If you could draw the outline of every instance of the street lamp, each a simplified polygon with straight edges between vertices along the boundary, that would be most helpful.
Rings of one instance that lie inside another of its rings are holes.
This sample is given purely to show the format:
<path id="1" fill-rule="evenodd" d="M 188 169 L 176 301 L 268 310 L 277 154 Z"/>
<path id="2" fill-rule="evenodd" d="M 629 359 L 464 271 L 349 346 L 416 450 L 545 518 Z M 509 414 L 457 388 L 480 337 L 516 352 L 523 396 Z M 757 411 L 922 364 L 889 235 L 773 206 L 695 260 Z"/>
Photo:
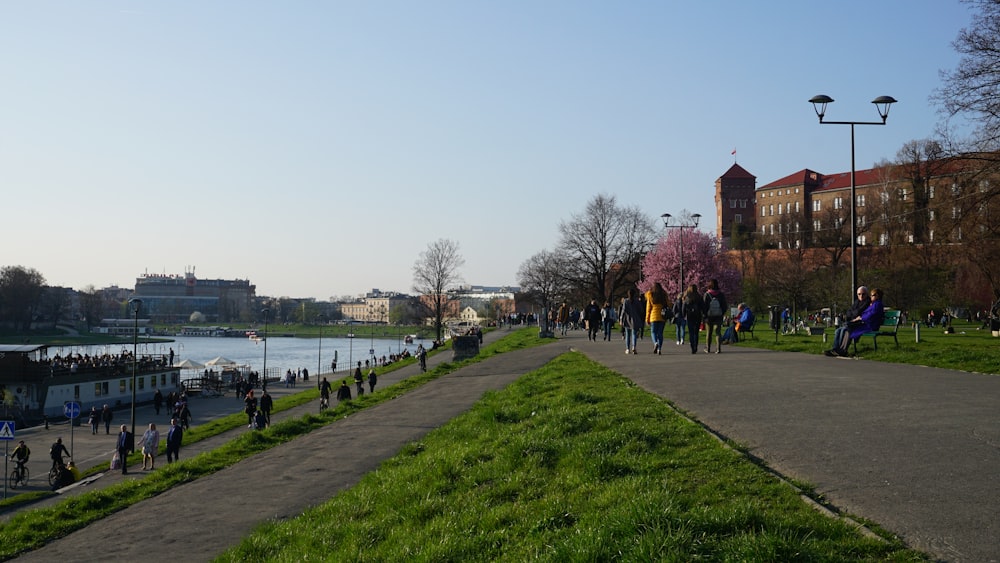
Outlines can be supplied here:
<path id="1" fill-rule="evenodd" d="M 261 311 L 264 316 L 265 327 L 263 361 L 263 376 L 261 384 L 262 386 L 262 390 L 266 392 L 267 366 L 266 367 L 267 357 L 268 329 L 268 317 L 270 312 L 269 308 L 265 308 Z"/>
<path id="2" fill-rule="evenodd" d="M 882 122 L 842 121 L 824 121 L 827 105 L 835 101 L 827 95 L 817 95 L 809 100 L 812 104 L 821 124 L 850 125 L 851 133 L 850 217 L 851 227 L 850 231 L 851 241 L 851 286 L 850 290 L 852 302 L 854 298 L 854 292 L 858 286 L 857 257 L 856 186 L 855 153 L 855 138 L 854 125 L 885 125 L 891 104 L 896 103 L 895 99 L 889 96 L 880 96 L 871 102 L 875 105 Z"/>
<path id="3" fill-rule="evenodd" d="M 137 372 L 137 352 L 138 330 L 138 314 L 142 304 L 142 300 L 137 298 L 133 298 L 128 301 L 128 306 L 132 309 L 134 316 L 133 347 L 132 391 L 131 398 L 131 430 L 133 437 L 135 434 L 136 402 Z"/>
<path id="4" fill-rule="evenodd" d="M 680 283 L 678 293 L 683 293 L 685 289 L 684 280 L 683 258 L 684 254 L 683 233 L 685 228 L 697 228 L 701 215 L 696 213 L 690 216 L 692 224 L 683 224 L 671 225 L 670 220 L 672 216 L 668 213 L 661 214 L 665 229 L 675 228 L 679 229 L 679 233 L 680 237 L 679 242 L 679 277 Z"/>
<path id="5" fill-rule="evenodd" d="M 318 358 L 317 371 L 316 376 L 318 380 L 321 373 L 322 367 L 322 361 L 321 357 L 322 347 L 322 332 L 323 324 L 325 324 L 326 318 L 325 314 L 321 314 L 317 316 L 317 320 L 319 324 L 319 335 Z"/>

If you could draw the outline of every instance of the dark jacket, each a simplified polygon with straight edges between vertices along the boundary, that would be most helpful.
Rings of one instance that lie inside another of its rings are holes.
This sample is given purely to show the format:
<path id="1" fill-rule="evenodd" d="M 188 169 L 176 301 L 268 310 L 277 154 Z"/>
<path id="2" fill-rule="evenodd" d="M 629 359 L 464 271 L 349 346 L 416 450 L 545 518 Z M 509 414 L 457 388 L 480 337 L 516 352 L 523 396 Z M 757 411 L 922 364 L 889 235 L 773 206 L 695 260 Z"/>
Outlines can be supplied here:
<path id="1" fill-rule="evenodd" d="M 180 447 L 182 441 L 183 429 L 179 424 L 175 426 L 171 426 L 167 434 L 166 444 L 170 447 L 175 450 Z"/>

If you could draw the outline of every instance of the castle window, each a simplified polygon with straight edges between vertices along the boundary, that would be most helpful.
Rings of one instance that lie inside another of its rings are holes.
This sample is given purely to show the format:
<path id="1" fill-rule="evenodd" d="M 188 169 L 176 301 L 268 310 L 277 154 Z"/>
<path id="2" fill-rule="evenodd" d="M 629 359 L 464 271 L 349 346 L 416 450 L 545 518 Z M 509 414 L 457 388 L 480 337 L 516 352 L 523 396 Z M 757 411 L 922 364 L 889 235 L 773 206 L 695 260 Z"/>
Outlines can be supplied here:
<path id="1" fill-rule="evenodd" d="M 730 208 L 736 208 L 737 204 L 737 200 L 733 199 L 731 199 L 730 202 Z"/>
<path id="2" fill-rule="evenodd" d="M 864 207 L 865 205 L 865 201 L 866 199 L 864 194 L 858 194 L 856 198 L 856 202 L 858 207 Z"/>
<path id="3" fill-rule="evenodd" d="M 738 224 L 742 224 L 743 222 L 742 218 L 742 214 L 735 214 L 734 219 L 734 221 Z"/>
<path id="4" fill-rule="evenodd" d="M 821 209 L 821 201 L 817 199 L 812 201 L 812 211 L 820 211 Z"/>
<path id="5" fill-rule="evenodd" d="M 797 201 L 795 203 L 795 212 L 798 213 L 800 212 L 800 203 L 801 202 Z"/>

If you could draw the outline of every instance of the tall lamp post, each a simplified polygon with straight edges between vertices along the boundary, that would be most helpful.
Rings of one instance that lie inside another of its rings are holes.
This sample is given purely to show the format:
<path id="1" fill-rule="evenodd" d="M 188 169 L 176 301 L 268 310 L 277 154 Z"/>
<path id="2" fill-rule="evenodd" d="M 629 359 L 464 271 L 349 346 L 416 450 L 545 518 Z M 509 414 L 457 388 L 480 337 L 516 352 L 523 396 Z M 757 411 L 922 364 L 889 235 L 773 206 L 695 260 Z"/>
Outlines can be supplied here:
<path id="1" fill-rule="evenodd" d="M 692 223 L 688 224 L 683 224 L 671 225 L 670 220 L 672 216 L 668 213 L 665 213 L 660 216 L 663 221 L 665 229 L 675 228 L 679 229 L 679 282 L 680 284 L 678 293 L 683 293 L 685 288 L 684 281 L 684 271 L 683 260 L 684 254 L 683 233 L 685 228 L 697 228 L 702 215 L 695 213 L 690 216 Z"/>
<path id="2" fill-rule="evenodd" d="M 850 292 L 852 303 L 854 298 L 854 292 L 858 286 L 857 253 L 856 188 L 855 152 L 855 125 L 885 125 L 888 117 L 890 106 L 898 101 L 889 96 L 880 96 L 871 102 L 875 105 L 881 118 L 881 122 L 845 121 L 825 121 L 826 106 L 834 101 L 831 97 L 824 95 L 817 95 L 809 100 L 812 104 L 821 124 L 849 125 L 851 132 L 850 218 L 851 226 L 850 232 L 851 242 L 850 246 L 851 256 L 851 285 Z"/>
<path id="3" fill-rule="evenodd" d="M 321 357 L 322 349 L 322 331 L 323 325 L 326 321 L 326 317 L 323 313 L 317 316 L 317 320 L 319 323 L 319 336 L 318 357 L 317 374 L 316 372 L 317 381 L 321 373 L 322 367 L 322 361 Z"/>
<path id="4" fill-rule="evenodd" d="M 267 369 L 267 353 L 268 331 L 268 319 L 270 311 L 269 308 L 265 308 L 261 311 L 264 316 L 265 327 L 263 361 L 263 375 L 261 383 L 263 391 L 266 391 Z"/>
<path id="5" fill-rule="evenodd" d="M 138 314 L 142 304 L 142 300 L 137 298 L 131 298 L 128 302 L 130 308 L 133 312 L 134 318 L 133 347 L 132 391 L 131 396 L 131 430 L 133 437 L 135 434 L 136 402 L 137 372 L 137 360 L 138 322 Z"/>

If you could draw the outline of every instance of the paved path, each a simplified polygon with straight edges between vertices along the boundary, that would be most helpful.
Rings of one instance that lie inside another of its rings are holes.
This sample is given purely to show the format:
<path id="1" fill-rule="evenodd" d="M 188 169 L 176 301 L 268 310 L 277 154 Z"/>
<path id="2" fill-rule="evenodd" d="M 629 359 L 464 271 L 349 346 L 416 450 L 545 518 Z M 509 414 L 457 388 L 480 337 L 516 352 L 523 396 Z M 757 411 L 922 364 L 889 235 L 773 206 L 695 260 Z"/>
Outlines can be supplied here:
<path id="1" fill-rule="evenodd" d="M 912 546 L 949 561 L 996 561 L 1000 556 L 1000 526 L 996 508 L 1000 493 L 996 470 L 1000 465 L 1000 377 L 946 370 L 727 347 L 722 355 L 690 354 L 689 348 L 667 344 L 663 357 L 646 353 L 652 348 L 647 339 L 636 356 L 625 355 L 621 342 L 589 342 L 580 330 L 543 347 L 505 354 L 470 366 L 387 403 L 359 413 L 215 474 L 138 504 L 23 557 L 25 561 L 90 561 L 98 551 L 102 557 L 174 561 L 178 552 L 193 561 L 209 560 L 243 537 L 262 519 L 291 517 L 350 486 L 405 445 L 471 407 L 487 390 L 502 388 L 522 374 L 539 367 L 571 347 L 631 379 L 717 432 L 743 445 L 780 473 L 813 484 L 817 492 L 844 512 L 870 519 L 901 536 Z M 120 542 L 120 530 L 127 530 L 135 542 Z M 122 478 L 114 474 L 106 478 L 109 483 Z"/>

